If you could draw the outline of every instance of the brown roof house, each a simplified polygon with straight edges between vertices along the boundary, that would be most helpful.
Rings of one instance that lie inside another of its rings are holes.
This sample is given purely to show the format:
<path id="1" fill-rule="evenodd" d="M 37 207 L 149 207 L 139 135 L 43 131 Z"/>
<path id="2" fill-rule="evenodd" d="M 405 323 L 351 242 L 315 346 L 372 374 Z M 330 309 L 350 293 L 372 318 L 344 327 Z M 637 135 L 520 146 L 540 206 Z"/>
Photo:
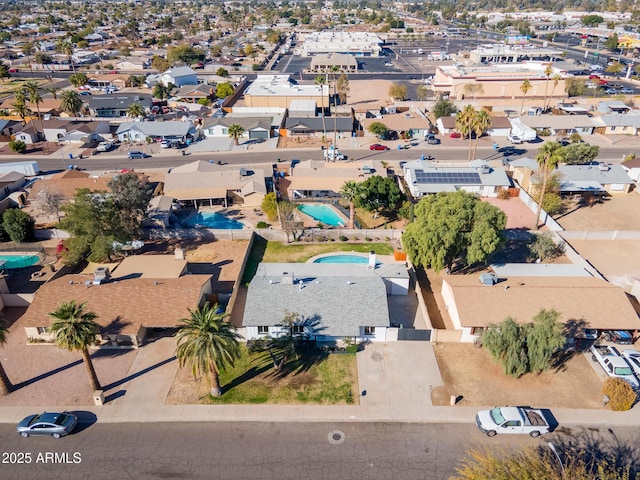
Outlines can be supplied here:
<path id="1" fill-rule="evenodd" d="M 102 347 L 139 347 L 150 329 L 172 329 L 178 327 L 178 320 L 189 316 L 188 309 L 196 309 L 207 301 L 212 291 L 211 275 L 189 274 L 187 262 L 180 253 L 176 251 L 176 255 L 136 255 L 127 257 L 110 273 L 107 267 L 98 267 L 93 274 L 82 274 L 66 275 L 46 283 L 40 287 L 28 309 L 21 320 L 28 338 L 43 341 L 51 341 L 51 334 L 47 331 L 51 321 L 48 314 L 56 309 L 61 302 L 74 300 L 78 303 L 87 303 L 87 309 L 97 314 Z"/>
<path id="2" fill-rule="evenodd" d="M 192 202 L 196 207 L 201 204 L 212 206 L 216 204 L 222 204 L 226 207 L 229 203 L 233 203 L 251 206 L 260 206 L 267 192 L 265 180 L 266 176 L 265 172 L 259 169 L 251 170 L 230 166 L 223 166 L 211 162 L 198 161 L 173 168 L 165 175 L 164 186 L 164 195 L 182 202 Z"/>
<path id="3" fill-rule="evenodd" d="M 560 313 L 560 320 L 567 325 L 580 325 L 584 327 L 605 330 L 640 330 L 640 320 L 623 289 L 598 278 L 590 276 L 559 276 L 547 275 L 533 276 L 522 272 L 520 276 L 499 277 L 494 275 L 489 275 L 490 281 L 481 281 L 478 275 L 448 275 L 444 277 L 441 291 L 446 308 L 455 329 L 459 331 L 461 342 L 474 342 L 490 324 L 498 324 L 508 317 L 523 323 L 531 322 L 534 316 L 542 309 L 554 309 Z"/>

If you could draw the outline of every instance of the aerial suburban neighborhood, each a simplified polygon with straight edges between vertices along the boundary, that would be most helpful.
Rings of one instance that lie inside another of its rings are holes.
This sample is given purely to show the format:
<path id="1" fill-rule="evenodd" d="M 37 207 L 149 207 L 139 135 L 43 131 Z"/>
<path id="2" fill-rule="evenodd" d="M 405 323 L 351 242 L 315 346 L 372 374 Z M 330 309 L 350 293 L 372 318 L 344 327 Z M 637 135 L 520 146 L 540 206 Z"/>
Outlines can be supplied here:
<path id="1" fill-rule="evenodd" d="M 640 9 L 632 2 L 516 3 L 321 1 L 20 0 L 0 4 L 0 478 L 48 478 L 180 478 L 247 478 L 620 479 L 640 478 L 640 461 L 635 453 L 640 422 Z"/>

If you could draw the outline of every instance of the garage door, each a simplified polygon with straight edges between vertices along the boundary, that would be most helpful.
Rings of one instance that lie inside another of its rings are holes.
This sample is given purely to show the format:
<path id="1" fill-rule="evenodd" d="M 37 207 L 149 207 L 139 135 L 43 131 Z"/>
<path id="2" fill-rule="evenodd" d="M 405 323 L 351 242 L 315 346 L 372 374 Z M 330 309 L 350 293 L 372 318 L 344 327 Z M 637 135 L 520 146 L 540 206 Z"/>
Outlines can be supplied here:
<path id="1" fill-rule="evenodd" d="M 249 132 L 249 138 L 252 139 L 259 139 L 257 138 L 264 139 L 268 139 L 269 137 L 269 132 L 267 131 L 257 130 L 253 130 Z"/>

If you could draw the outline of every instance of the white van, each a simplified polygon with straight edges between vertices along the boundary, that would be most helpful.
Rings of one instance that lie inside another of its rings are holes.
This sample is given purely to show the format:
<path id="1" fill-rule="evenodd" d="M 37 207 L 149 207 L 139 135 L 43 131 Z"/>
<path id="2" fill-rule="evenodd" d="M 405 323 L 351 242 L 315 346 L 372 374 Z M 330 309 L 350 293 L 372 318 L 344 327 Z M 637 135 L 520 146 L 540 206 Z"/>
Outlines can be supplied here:
<path id="1" fill-rule="evenodd" d="M 590 65 L 589 68 L 590 72 L 603 71 L 604 69 L 604 67 L 600 65 Z"/>

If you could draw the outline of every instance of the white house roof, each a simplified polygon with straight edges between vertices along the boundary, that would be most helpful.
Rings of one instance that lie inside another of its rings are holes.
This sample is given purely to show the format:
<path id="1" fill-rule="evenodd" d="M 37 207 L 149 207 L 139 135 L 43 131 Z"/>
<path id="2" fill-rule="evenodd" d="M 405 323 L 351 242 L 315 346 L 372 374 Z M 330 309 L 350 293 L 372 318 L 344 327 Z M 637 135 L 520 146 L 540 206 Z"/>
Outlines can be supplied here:
<path id="1" fill-rule="evenodd" d="M 625 170 L 618 164 L 601 164 L 597 165 L 561 165 L 557 168 L 562 177 L 562 183 L 573 183 L 577 185 L 581 184 L 587 186 L 591 183 L 596 183 L 600 186 L 611 184 L 629 184 L 633 183 Z"/>
<path id="2" fill-rule="evenodd" d="M 178 67 L 174 67 L 170 69 L 165 71 L 162 75 L 167 75 L 175 78 L 187 76 L 198 75 L 191 67 L 187 66 L 180 66 Z"/>
<path id="3" fill-rule="evenodd" d="M 593 118 L 593 122 L 595 126 L 618 127 L 631 126 L 635 128 L 640 128 L 640 115 L 618 114 L 608 114 Z"/>
<path id="4" fill-rule="evenodd" d="M 166 122 L 124 122 L 118 126 L 116 134 L 121 134 L 131 130 L 137 130 L 147 136 L 153 137 L 157 136 L 161 137 L 168 136 L 186 136 L 190 131 L 195 130 L 193 126 L 190 122 L 174 121 L 168 121 Z"/>

